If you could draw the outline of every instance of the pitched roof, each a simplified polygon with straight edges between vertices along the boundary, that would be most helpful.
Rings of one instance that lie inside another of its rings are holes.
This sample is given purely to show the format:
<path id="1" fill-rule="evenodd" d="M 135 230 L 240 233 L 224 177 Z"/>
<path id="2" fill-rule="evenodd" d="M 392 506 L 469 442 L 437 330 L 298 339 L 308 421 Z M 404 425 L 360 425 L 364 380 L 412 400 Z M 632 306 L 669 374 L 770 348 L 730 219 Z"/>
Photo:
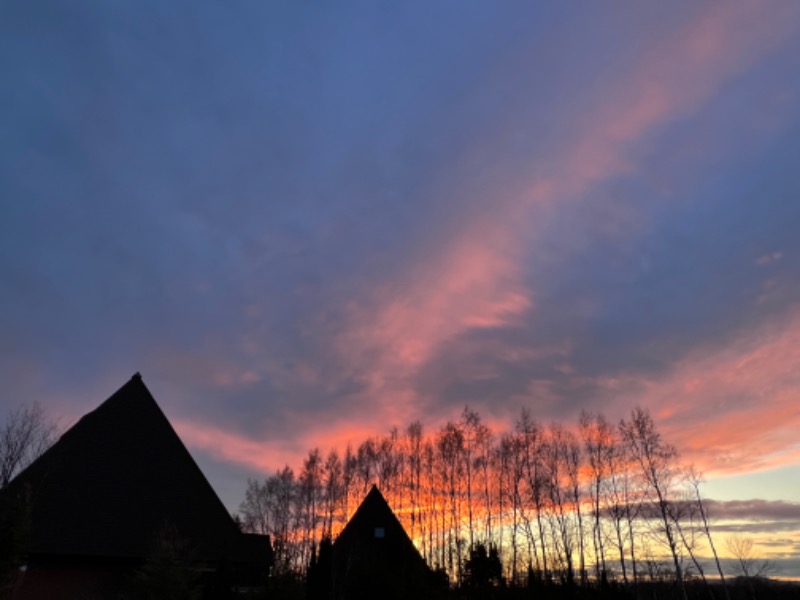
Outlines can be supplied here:
<path id="1" fill-rule="evenodd" d="M 395 560 L 401 557 L 404 563 L 410 563 L 427 570 L 426 564 L 398 519 L 377 487 L 374 485 L 337 538 L 334 545 L 334 553 L 341 553 L 346 549 L 351 552 L 368 553 L 374 558 L 386 557 Z"/>
<path id="2" fill-rule="evenodd" d="M 188 540 L 195 560 L 215 560 L 238 555 L 244 543 L 233 520 L 137 373 L 124 385 L 96 409 L 83 417 L 44 454 L 14 479 L 4 491 L 13 494 L 27 489 L 31 494 L 31 534 L 29 551 L 35 554 L 141 558 L 148 555 L 158 533 L 166 524 L 174 526 L 181 536 Z"/>

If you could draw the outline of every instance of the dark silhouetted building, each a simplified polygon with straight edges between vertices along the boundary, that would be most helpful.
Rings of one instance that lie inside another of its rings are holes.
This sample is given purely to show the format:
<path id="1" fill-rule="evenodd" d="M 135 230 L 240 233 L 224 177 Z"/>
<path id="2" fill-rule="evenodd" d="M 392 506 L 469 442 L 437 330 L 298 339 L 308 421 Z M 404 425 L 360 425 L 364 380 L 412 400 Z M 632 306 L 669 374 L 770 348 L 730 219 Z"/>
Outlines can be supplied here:
<path id="1" fill-rule="evenodd" d="M 107 400 L 78 421 L 52 447 L 13 480 L 0 494 L 1 505 L 21 516 L 26 531 L 23 555 L 24 566 L 18 570 L 12 598 L 18 600 L 33 598 L 127 598 L 146 578 L 164 568 L 161 550 L 168 544 L 178 544 L 181 553 L 177 557 L 203 597 L 222 597 L 230 588 L 258 586 L 266 577 L 273 558 L 269 537 L 242 533 L 187 450 L 138 373 Z"/>
<path id="2" fill-rule="evenodd" d="M 429 597 L 434 583 L 433 574 L 376 486 L 373 486 L 355 513 L 337 538 L 333 546 L 333 574 L 332 579 L 333 597 L 337 600 L 357 600 L 371 598 L 418 598 Z"/>

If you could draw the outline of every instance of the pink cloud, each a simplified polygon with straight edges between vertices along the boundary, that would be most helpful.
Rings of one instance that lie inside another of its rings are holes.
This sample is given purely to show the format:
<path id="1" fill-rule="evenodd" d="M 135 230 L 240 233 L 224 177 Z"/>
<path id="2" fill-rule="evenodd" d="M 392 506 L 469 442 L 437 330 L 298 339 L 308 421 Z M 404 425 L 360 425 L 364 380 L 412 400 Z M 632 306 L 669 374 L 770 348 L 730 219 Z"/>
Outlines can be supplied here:
<path id="1" fill-rule="evenodd" d="M 590 382 L 615 400 L 606 410 L 611 418 L 625 415 L 632 405 L 640 404 L 650 409 L 666 439 L 679 447 L 683 456 L 709 475 L 744 472 L 800 463 L 800 391 L 800 312 L 798 308 L 720 346 L 697 348 L 677 363 L 667 375 L 657 379 L 644 379 L 636 375 L 622 374 Z M 377 405 L 373 409 L 356 414 L 341 409 L 289 414 L 286 429 L 300 433 L 294 437 L 260 440 L 238 434 L 214 425 L 183 419 L 173 419 L 176 429 L 190 447 L 203 449 L 219 459 L 249 466 L 264 474 L 287 464 L 297 467 L 312 447 L 343 449 L 348 443 L 356 446 L 368 437 L 387 433 L 393 425 L 402 428 L 413 419 L 421 418 L 430 432 L 458 415 L 444 412 L 412 414 Z M 540 409 L 545 411 L 548 403 L 558 404 L 560 398 L 547 381 L 536 380 L 518 404 L 525 407 L 534 396 Z M 499 432 L 506 430 L 518 415 L 499 411 L 486 411 L 479 407 L 486 422 Z"/>
<path id="2" fill-rule="evenodd" d="M 621 73 L 597 94 L 592 112 L 581 116 L 577 131 L 565 126 L 566 143 L 543 170 L 548 176 L 508 184 L 486 196 L 482 209 L 460 215 L 447 238 L 430 244 L 430 251 L 396 280 L 356 295 L 347 310 L 344 330 L 332 343 L 342 362 L 342 376 L 356 377 L 366 386 L 360 401 L 348 407 L 339 406 L 336 420 L 316 414 L 297 423 L 305 433 L 290 445 L 281 442 L 262 444 L 195 423 L 181 424 L 189 442 L 219 452 L 221 457 L 259 467 L 285 462 L 297 464 L 298 446 L 333 445 L 385 431 L 388 423 L 402 424 L 423 416 L 419 411 L 427 399 L 420 398 L 412 382 L 447 342 L 470 330 L 511 325 L 535 309 L 535 290 L 530 289 L 523 259 L 536 248 L 537 235 L 548 226 L 552 213 L 585 196 L 592 186 L 637 168 L 632 146 L 661 127 L 692 114 L 712 98 L 726 82 L 743 72 L 790 35 L 800 4 L 774 2 L 767 11 L 761 3 L 741 1 L 713 5 L 685 25 L 653 43 L 629 72 Z M 637 401 L 641 392 L 689 455 L 701 461 L 704 452 L 716 452 L 732 470 L 783 460 L 776 453 L 789 442 L 787 424 L 798 424 L 792 394 L 787 390 L 789 359 L 800 325 L 759 345 L 751 338 L 740 340 L 739 347 L 687 359 L 676 367 L 673 378 L 650 382 L 622 376 L 600 382 L 606 389 Z M 621 209 L 624 213 L 598 223 L 597 227 L 610 227 L 609 235 L 641 235 L 644 225 L 634 209 Z M 228 365 L 208 374 L 216 388 L 257 382 L 260 372 Z M 311 365 L 289 374 L 278 363 L 261 365 L 277 381 L 320 383 L 319 374 Z M 545 382 L 535 382 L 530 393 L 557 402 L 556 394 Z M 698 413 L 701 398 L 714 398 L 718 409 Z M 769 403 L 769 409 L 759 414 L 756 399 Z M 715 427 L 699 426 L 712 415 Z M 369 416 L 351 411 L 369 406 Z M 202 365 L 189 365 L 191 371 L 203 370 Z M 625 396 L 633 388 L 637 396 Z"/>
<path id="3" fill-rule="evenodd" d="M 666 438 L 677 445 L 686 459 L 692 461 L 709 474 L 744 472 L 800 463 L 800 441 L 797 436 L 800 426 L 800 380 L 800 307 L 773 320 L 721 346 L 697 348 L 676 364 L 669 374 L 660 379 L 645 380 L 632 376 L 622 376 L 615 403 L 621 410 L 637 403 L 648 407 L 661 427 Z"/>
<path id="4" fill-rule="evenodd" d="M 343 453 L 348 444 L 355 448 L 363 441 L 378 434 L 388 433 L 389 429 L 385 423 L 378 423 L 378 415 L 365 416 L 362 422 L 330 418 L 321 424 L 310 416 L 296 418 L 290 429 L 302 433 L 290 439 L 279 439 L 261 440 L 235 433 L 217 426 L 187 419 L 173 419 L 172 423 L 184 443 L 191 448 L 203 450 L 216 459 L 246 466 L 266 475 L 287 465 L 295 469 L 299 468 L 303 460 L 313 448 L 319 448 L 325 455 L 331 448 Z"/>
<path id="5" fill-rule="evenodd" d="M 366 305 L 352 305 L 347 330 L 336 342 L 340 355 L 353 366 L 353 371 L 360 371 L 368 386 L 367 396 L 403 422 L 413 415 L 417 401 L 409 385 L 410 379 L 431 360 L 442 344 L 466 330 L 499 326 L 510 323 L 533 307 L 533 302 L 521 283 L 517 263 L 508 255 L 511 251 L 501 228 L 472 223 L 474 230 L 466 227 L 437 255 L 414 267 L 403 280 L 372 291 L 370 302 Z"/>
<path id="6" fill-rule="evenodd" d="M 582 125 L 577 131 L 564 130 L 570 140 L 542 171 L 549 175 L 522 182 L 511 182 L 485 197 L 484 210 L 461 216 L 454 233 L 444 242 L 433 244 L 431 254 L 408 267 L 406 275 L 392 284 L 373 289 L 352 304 L 345 333 L 334 343 L 353 371 L 362 373 L 371 401 L 397 417 L 413 414 L 421 402 L 409 386 L 415 375 L 448 341 L 471 329 L 508 325 L 535 308 L 535 293 L 524 278 L 523 260 L 535 247 L 538 233 L 548 225 L 549 215 L 571 201 L 583 197 L 593 185 L 636 168 L 632 145 L 659 128 L 693 113 L 717 93 L 723 84 L 749 68 L 792 33 L 791 23 L 800 10 L 795 3 L 773 4 L 767 11 L 762 4 L 745 1 L 713 5 L 686 24 L 653 43 L 630 72 L 622 73 L 598 93 L 594 110 L 579 119 Z M 644 226 L 637 215 L 618 215 L 616 235 L 639 235 Z M 511 190 L 528 190 L 522 194 Z"/>
<path id="7" fill-rule="evenodd" d="M 741 1 L 713 5 L 682 27 L 661 39 L 644 51 L 637 65 L 600 94 L 593 114 L 587 118 L 573 145 L 559 160 L 561 166 L 559 179 L 554 187 L 561 195 L 581 193 L 594 183 L 634 169 L 636 160 L 630 156 L 631 144 L 656 129 L 691 114 L 715 95 L 724 83 L 743 72 L 794 33 L 793 24 L 800 15 L 800 10 L 795 3 L 775 3 L 768 8 L 758 3 Z"/>
<path id="8" fill-rule="evenodd" d="M 216 459 L 238 464 L 245 465 L 263 473 L 268 473 L 285 464 L 296 465 L 297 453 L 288 448 L 281 442 L 260 442 L 211 425 L 182 419 L 172 419 L 172 424 L 184 443 L 191 448 L 201 449 L 207 452 Z"/>

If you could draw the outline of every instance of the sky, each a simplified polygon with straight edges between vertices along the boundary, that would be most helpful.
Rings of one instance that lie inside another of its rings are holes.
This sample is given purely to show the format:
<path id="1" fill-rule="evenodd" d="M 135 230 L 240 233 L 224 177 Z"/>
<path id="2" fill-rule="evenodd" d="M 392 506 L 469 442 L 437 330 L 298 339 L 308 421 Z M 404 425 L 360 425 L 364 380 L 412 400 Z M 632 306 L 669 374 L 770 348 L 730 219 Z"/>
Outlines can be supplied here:
<path id="1" fill-rule="evenodd" d="M 312 447 L 341 447 L 421 418 L 428 428 L 457 417 L 467 404 L 498 429 L 510 425 L 524 406 L 540 421 L 574 422 L 583 408 L 617 421 L 637 405 L 649 408 L 665 437 L 706 474 L 706 494 L 725 512 L 745 511 L 768 531 L 780 531 L 787 557 L 800 558 L 800 89 L 800 3 L 793 1 L 666 2 L 278 1 L 207 2 L 5 1 L 0 8 L 0 184 L 0 410 L 38 400 L 67 426 L 94 408 L 138 371 L 230 510 L 242 500 L 247 480 L 299 462 Z"/>

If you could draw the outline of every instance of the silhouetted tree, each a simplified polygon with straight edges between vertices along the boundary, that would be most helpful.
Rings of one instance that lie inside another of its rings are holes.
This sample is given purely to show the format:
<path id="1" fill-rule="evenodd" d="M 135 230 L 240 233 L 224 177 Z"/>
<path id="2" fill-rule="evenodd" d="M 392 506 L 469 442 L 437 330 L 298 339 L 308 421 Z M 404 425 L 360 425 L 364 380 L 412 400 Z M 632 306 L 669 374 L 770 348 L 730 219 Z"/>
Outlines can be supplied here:
<path id="1" fill-rule="evenodd" d="M 342 513 L 342 498 L 344 497 L 343 486 L 343 466 L 336 449 L 330 451 L 324 465 L 323 471 L 324 507 L 323 536 L 332 537 L 334 520 L 337 515 Z"/>
<path id="2" fill-rule="evenodd" d="M 526 572 L 547 589 L 579 580 L 587 588 L 589 568 L 595 580 L 612 588 L 618 575 L 624 584 L 669 579 L 685 590 L 684 579 L 694 572 L 703 577 L 700 544 L 710 537 L 707 516 L 697 488 L 683 474 L 675 449 L 662 439 L 648 413 L 638 408 L 615 428 L 600 415 L 583 414 L 576 429 L 557 422 L 542 428 L 524 408 L 513 429 L 495 433 L 468 406 L 457 421 L 450 421 L 428 436 L 418 420 L 402 430 L 393 427 L 387 435 L 370 437 L 340 454 L 333 448 L 323 460 L 319 449 L 310 451 L 297 478 L 289 466 L 263 481 L 250 481 L 240 509 L 244 530 L 271 534 L 275 556 L 274 574 L 303 581 L 313 547 L 318 562 L 320 537 L 336 537 L 369 486 L 380 483 L 406 529 L 429 565 L 444 569 L 455 582 L 464 583 L 465 569 L 479 545 L 503 558 L 504 575 L 512 587 L 524 584 Z M 671 559 L 669 568 L 664 562 L 663 544 Z M 558 594 L 582 593 L 564 588 Z"/>
<path id="3" fill-rule="evenodd" d="M 652 496 L 652 504 L 663 526 L 663 532 L 674 565 L 675 575 L 682 598 L 687 600 L 687 596 L 674 525 L 670 512 L 670 491 L 674 481 L 677 452 L 675 448 L 662 440 L 648 411 L 638 407 L 633 410 L 629 421 L 623 420 L 620 424 L 620 433 L 633 460 L 638 464 L 643 480 Z"/>
<path id="4" fill-rule="evenodd" d="M 357 457 L 354 453 L 349 442 L 345 450 L 345 454 L 342 463 L 342 476 L 344 516 L 344 523 L 351 517 L 350 509 L 351 503 L 351 498 L 355 489 L 357 473 Z"/>
<path id="5" fill-rule="evenodd" d="M 0 427 L 0 490 L 6 487 L 13 478 L 48 449 L 57 440 L 57 425 L 48 419 L 41 405 L 34 403 L 11 410 Z M 0 598 L 5 597 L 20 574 L 19 570 L 23 565 L 29 527 L 29 502 L 27 490 L 21 490 L 13 495 L 0 493 Z"/>
<path id="6" fill-rule="evenodd" d="M 464 568 L 464 587 L 481 589 L 493 586 L 498 587 L 503 584 L 502 569 L 502 564 L 496 547 L 492 544 L 487 551 L 487 547 L 483 543 L 479 543 L 470 551 L 469 558 L 465 561 Z"/>
<path id="7" fill-rule="evenodd" d="M 456 572 L 460 581 L 462 556 L 461 519 L 461 484 L 463 473 L 464 439 L 464 432 L 458 423 L 448 422 L 440 431 L 437 438 L 437 447 L 440 470 L 448 500 L 448 513 L 447 518 L 448 524 L 444 527 L 447 539 L 447 565 L 450 572 Z"/>
<path id="8" fill-rule="evenodd" d="M 333 549 L 331 538 L 326 536 L 320 542 L 318 551 L 312 551 L 311 562 L 307 571 L 306 579 L 307 585 L 307 600 L 327 600 L 331 597 L 332 589 L 333 559 Z"/>
<path id="9" fill-rule="evenodd" d="M 410 533 L 413 540 L 418 531 L 422 526 L 421 521 L 421 497 L 422 455 L 421 457 L 423 428 L 421 421 L 415 421 L 406 428 L 406 434 L 408 457 L 407 463 L 409 470 L 409 496 L 411 508 L 411 524 Z M 422 537 L 424 543 L 424 534 Z"/>
<path id="10" fill-rule="evenodd" d="M 523 409 L 520 418 L 516 424 L 516 429 L 521 438 L 527 489 L 526 504 L 532 507 L 535 513 L 538 537 L 538 549 L 541 554 L 541 563 L 538 556 L 534 551 L 533 560 L 536 564 L 536 570 L 543 572 L 545 579 L 549 578 L 548 555 L 548 547 L 544 522 L 545 504 L 545 496 L 547 487 L 546 472 L 544 465 L 544 438 L 542 429 L 531 417 L 527 409 Z"/>
<path id="11" fill-rule="evenodd" d="M 605 537 L 602 526 L 601 513 L 601 501 L 603 497 L 603 487 L 610 474 L 611 463 L 614 452 L 614 441 L 613 428 L 602 415 L 595 415 L 586 411 L 582 411 L 579 422 L 579 430 L 582 438 L 590 476 L 589 495 L 592 507 L 592 542 L 594 551 L 596 576 L 599 581 L 607 571 L 604 543 Z M 622 569 L 624 574 L 624 554 L 620 554 Z"/>
<path id="12" fill-rule="evenodd" d="M 545 466 L 548 476 L 548 486 L 549 498 L 553 508 L 553 522 L 557 531 L 554 541 L 559 552 L 566 583 L 571 585 L 574 581 L 574 554 L 575 534 L 572 513 L 569 505 L 571 501 L 569 467 L 571 438 L 569 433 L 558 423 L 552 423 L 548 429 L 548 437 L 544 447 Z"/>
<path id="13" fill-rule="evenodd" d="M 461 417 L 461 427 L 464 439 L 463 448 L 463 456 L 466 492 L 467 518 L 470 550 L 475 544 L 475 518 L 473 490 L 475 486 L 475 474 L 480 463 L 478 455 L 486 433 L 485 428 L 481 422 L 480 415 L 466 406 Z"/>
<path id="14" fill-rule="evenodd" d="M 25 553 L 30 525 L 29 504 L 28 491 L 24 489 L 21 493 L 13 495 L 0 493 L 0 599 L 9 598 L 14 585 L 21 574 L 20 569 L 24 565 Z"/>
<path id="15" fill-rule="evenodd" d="M 607 456 L 607 475 L 602 483 L 600 488 L 604 499 L 603 504 L 609 518 L 612 529 L 612 538 L 617 551 L 618 559 L 624 583 L 629 583 L 626 556 L 629 552 L 633 582 L 637 580 L 636 546 L 634 524 L 640 505 L 633 500 L 632 485 L 632 474 L 628 464 L 628 457 L 624 447 L 620 442 L 613 430 L 611 430 L 610 450 Z"/>
<path id="16" fill-rule="evenodd" d="M 274 570 L 276 574 L 283 575 L 300 567 L 297 561 L 299 556 L 297 529 L 297 506 L 298 490 L 293 470 L 288 465 L 262 482 L 249 479 L 244 501 L 239 506 L 243 531 L 270 535 L 275 559 Z"/>
<path id="17" fill-rule="evenodd" d="M 747 578 L 759 578 L 764 577 L 768 574 L 772 567 L 771 563 L 767 560 L 759 559 L 754 550 L 754 543 L 752 539 L 743 537 L 741 534 L 735 534 L 727 538 L 726 545 L 733 559 L 732 572 L 737 576 Z"/>
<path id="18" fill-rule="evenodd" d="M 246 531 L 261 534 L 271 534 L 274 530 L 271 518 L 274 513 L 274 498 L 271 496 L 268 483 L 263 484 L 253 479 L 248 479 L 245 497 L 239 507 L 240 515 L 239 520 Z"/>
<path id="19" fill-rule="evenodd" d="M 493 517 L 492 486 L 492 477 L 491 470 L 492 462 L 491 458 L 493 442 L 493 435 L 491 429 L 486 425 L 481 423 L 475 427 L 475 439 L 477 447 L 477 455 L 475 461 L 475 466 L 477 471 L 480 475 L 480 482 L 482 485 L 481 513 L 485 522 L 483 534 L 483 540 L 491 540 L 494 538 L 492 525 Z"/>
<path id="20" fill-rule="evenodd" d="M 165 524 L 160 531 L 145 563 L 135 576 L 142 600 L 196 600 L 200 598 L 201 591 L 198 574 L 189 567 L 191 549 L 172 524 Z"/>
<path id="21" fill-rule="evenodd" d="M 360 493 L 362 497 L 368 490 L 370 485 L 376 482 L 375 479 L 377 468 L 377 450 L 375 440 L 368 438 L 358 447 L 357 454 L 357 473 L 363 488 Z"/>
<path id="22" fill-rule="evenodd" d="M 35 402 L 29 405 L 18 407 L 10 412 L 0 429 L 0 489 L 6 486 L 14 476 L 46 451 L 57 440 L 57 425 L 48 419 L 43 408 Z"/>
<path id="23" fill-rule="evenodd" d="M 305 565 L 309 562 L 311 550 L 316 543 L 317 525 L 321 521 L 318 508 L 322 486 L 322 473 L 323 467 L 321 455 L 318 448 L 313 448 L 303 463 L 303 467 L 298 480 L 298 506 L 296 511 L 302 530 L 302 536 L 300 540 L 299 558 L 301 565 Z"/>
<path id="24" fill-rule="evenodd" d="M 585 586 L 587 582 L 586 565 L 586 554 L 584 534 L 583 513 L 581 506 L 583 501 L 583 488 L 581 484 L 580 471 L 583 465 L 581 447 L 575 435 L 569 431 L 565 431 L 564 436 L 565 467 L 567 484 L 567 495 L 571 505 L 570 511 L 577 519 L 577 534 L 580 582 Z"/>
<path id="25" fill-rule="evenodd" d="M 700 491 L 700 485 L 702 481 L 701 475 L 692 467 L 687 471 L 687 478 L 697 504 L 697 508 L 702 522 L 702 528 L 708 540 L 723 587 L 726 599 L 730 598 L 724 571 L 721 565 L 714 541 L 710 530 L 709 517 L 704 504 Z"/>

